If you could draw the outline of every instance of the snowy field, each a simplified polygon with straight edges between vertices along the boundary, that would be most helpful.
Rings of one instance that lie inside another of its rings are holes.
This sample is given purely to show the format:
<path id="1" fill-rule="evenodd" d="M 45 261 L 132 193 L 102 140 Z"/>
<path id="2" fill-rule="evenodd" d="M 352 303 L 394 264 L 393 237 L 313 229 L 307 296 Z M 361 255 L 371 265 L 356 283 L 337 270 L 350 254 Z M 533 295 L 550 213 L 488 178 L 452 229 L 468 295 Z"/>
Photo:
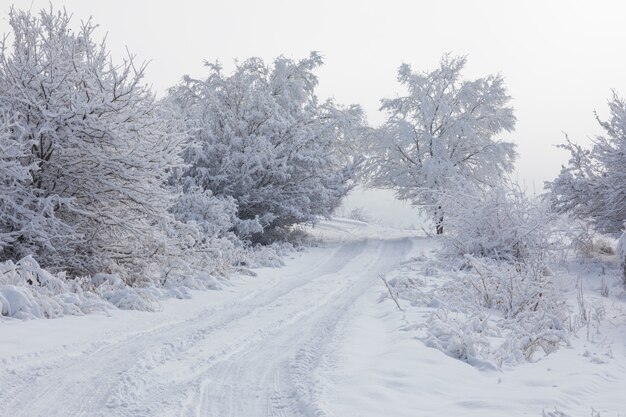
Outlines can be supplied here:
<path id="1" fill-rule="evenodd" d="M 379 276 L 396 277 L 410 272 L 434 284 L 446 275 L 419 276 L 420 263 L 429 262 L 436 240 L 417 236 L 414 232 L 382 228 L 355 221 L 337 220 L 323 223 L 312 231 L 320 237 L 321 245 L 290 256 L 283 268 L 260 268 L 255 276 L 236 277 L 221 291 L 194 292 L 192 300 L 164 300 L 161 312 L 111 311 L 78 317 L 23 321 L 7 319 L 0 320 L 0 416 L 187 416 L 244 417 L 267 416 L 598 416 L 609 417 L 626 415 L 623 389 L 626 384 L 626 303 L 615 296 L 599 297 L 592 265 L 583 281 L 586 303 L 605 313 L 571 336 L 571 346 L 514 366 L 472 366 L 424 343 L 423 329 L 435 306 L 425 307 L 400 297 L 403 313 L 396 308 Z M 576 312 L 576 295 L 569 298 L 572 310 Z M 562 275 L 563 280 L 574 279 L 571 273 Z M 562 291 L 574 295 L 573 287 Z"/>

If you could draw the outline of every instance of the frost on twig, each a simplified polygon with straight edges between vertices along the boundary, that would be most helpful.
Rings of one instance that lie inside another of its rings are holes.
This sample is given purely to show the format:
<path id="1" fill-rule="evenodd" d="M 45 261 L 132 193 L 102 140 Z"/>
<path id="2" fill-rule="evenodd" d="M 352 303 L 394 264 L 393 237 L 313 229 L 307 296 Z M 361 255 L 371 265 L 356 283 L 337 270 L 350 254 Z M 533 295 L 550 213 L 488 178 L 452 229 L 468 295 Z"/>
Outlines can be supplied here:
<path id="1" fill-rule="evenodd" d="M 384 276 L 379 274 L 380 279 L 383 281 L 391 297 L 395 303 L 399 311 L 404 311 L 399 304 L 399 303 L 396 296 L 393 292 L 388 282 L 384 277 Z"/>

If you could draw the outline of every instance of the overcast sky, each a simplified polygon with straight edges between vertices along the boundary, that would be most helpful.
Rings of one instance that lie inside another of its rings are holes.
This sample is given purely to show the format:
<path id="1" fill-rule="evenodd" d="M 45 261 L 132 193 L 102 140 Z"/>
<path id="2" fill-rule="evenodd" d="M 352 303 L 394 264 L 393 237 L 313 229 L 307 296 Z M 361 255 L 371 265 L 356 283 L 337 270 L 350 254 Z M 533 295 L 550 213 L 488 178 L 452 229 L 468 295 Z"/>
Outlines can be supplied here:
<path id="1" fill-rule="evenodd" d="M 378 125 L 385 119 L 378 110 L 380 99 L 403 93 L 395 78 L 397 67 L 404 61 L 417 70 L 433 69 L 444 52 L 468 55 L 467 78 L 496 73 L 504 75 L 518 120 L 516 131 L 507 138 L 518 144 L 519 157 L 516 176 L 529 187 L 541 191 L 544 181 L 556 177 L 568 154 L 552 146 L 563 141 L 563 131 L 580 143 L 599 132 L 593 113 L 595 108 L 602 117 L 607 115 L 606 102 L 613 88 L 626 96 L 626 59 L 623 48 L 626 35 L 623 26 L 626 4 L 618 1 L 473 1 L 451 0 L 411 1 L 358 1 L 322 0 L 305 2 L 273 0 L 253 1 L 189 1 L 110 0 L 106 1 L 52 0 L 54 7 L 65 7 L 75 16 L 75 25 L 91 16 L 101 27 L 101 35 L 107 34 L 107 43 L 115 56 L 121 56 L 127 47 L 141 59 L 151 60 L 147 78 L 160 96 L 184 74 L 203 75 L 202 62 L 218 60 L 231 69 L 233 60 L 256 56 L 269 60 L 280 54 L 295 58 L 306 57 L 311 50 L 321 51 L 326 64 L 319 72 L 319 97 L 336 97 L 339 104 L 360 103 L 366 111 L 371 124 Z M 17 1 L 0 0 L 3 13 L 0 32 L 9 32 L 7 13 L 11 4 L 36 11 L 49 5 L 49 0 Z"/>

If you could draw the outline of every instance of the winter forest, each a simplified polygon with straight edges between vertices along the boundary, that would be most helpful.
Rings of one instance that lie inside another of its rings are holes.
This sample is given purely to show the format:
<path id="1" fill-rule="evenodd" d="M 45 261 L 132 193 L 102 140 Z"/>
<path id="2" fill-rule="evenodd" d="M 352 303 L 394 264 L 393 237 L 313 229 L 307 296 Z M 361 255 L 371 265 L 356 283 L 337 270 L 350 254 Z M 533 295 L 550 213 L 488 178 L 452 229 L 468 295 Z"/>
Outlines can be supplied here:
<path id="1" fill-rule="evenodd" d="M 382 122 L 371 123 L 363 106 L 320 95 L 320 73 L 333 65 L 321 50 L 303 56 L 241 57 L 226 63 L 207 56 L 201 76 L 185 75 L 188 70 L 174 61 L 167 63 L 179 73 L 179 81 L 158 95 L 149 82 L 153 64 L 130 51 L 111 51 L 97 15 L 85 21 L 52 4 L 41 10 L 18 3 L 1 7 L 10 30 L 0 44 L 0 416 L 462 416 L 612 417 L 626 414 L 621 388 L 626 380 L 626 97 L 608 90 L 604 103 L 588 103 L 588 114 L 600 133 L 581 138 L 565 134 L 548 139 L 568 158 L 555 178 L 531 188 L 515 174 L 519 157 L 515 100 L 507 87 L 507 74 L 470 72 L 473 56 L 442 51 L 434 64 L 394 63 L 396 93 L 378 98 Z M 386 190 L 415 210 L 418 227 L 400 228 L 383 224 L 364 207 L 346 205 L 347 198 L 363 190 Z"/>

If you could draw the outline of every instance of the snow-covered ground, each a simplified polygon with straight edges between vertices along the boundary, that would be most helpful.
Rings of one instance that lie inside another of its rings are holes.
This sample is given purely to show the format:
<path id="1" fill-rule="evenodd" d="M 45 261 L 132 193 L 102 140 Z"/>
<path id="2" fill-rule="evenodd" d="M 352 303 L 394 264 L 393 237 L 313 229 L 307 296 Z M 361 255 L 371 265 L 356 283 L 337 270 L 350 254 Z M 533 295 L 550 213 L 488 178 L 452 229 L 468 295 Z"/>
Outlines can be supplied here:
<path id="1" fill-rule="evenodd" d="M 292 255 L 285 267 L 258 269 L 256 277 L 237 277 L 222 291 L 194 292 L 192 300 L 164 300 L 161 312 L 116 311 L 48 320 L 0 321 L 0 416 L 187 416 L 244 417 L 267 416 L 532 416 L 551 415 L 591 416 L 593 407 L 603 417 L 626 415 L 626 401 L 622 393 L 626 383 L 626 321 L 619 300 L 607 299 L 608 317 L 603 321 L 597 337 L 587 338 L 584 332 L 573 338 L 572 345 L 535 362 L 501 370 L 480 370 L 426 346 L 409 324 L 424 321 L 425 312 L 401 300 L 407 312 L 402 314 L 388 297 L 378 274 L 392 274 L 404 262 L 431 249 L 433 240 L 416 236 L 414 232 L 382 228 L 355 221 L 339 220 L 321 223 L 315 230 L 323 244 Z"/>
<path id="2" fill-rule="evenodd" d="M 341 324 L 342 336 L 332 347 L 324 366 L 314 371 L 321 391 L 319 397 L 323 416 L 398 417 L 431 416 L 444 417 L 469 416 L 604 417 L 626 416 L 626 399 L 622 393 L 626 383 L 626 315 L 624 310 L 608 318 L 600 331 L 601 336 L 589 342 L 584 328 L 573 338 L 571 347 L 562 349 L 537 361 L 502 370 L 481 370 L 427 346 L 420 340 L 420 331 L 407 329 L 407 323 L 425 323 L 428 316 L 422 309 L 413 310 L 407 302 L 399 301 L 406 310 L 405 315 L 397 311 L 392 301 L 378 303 L 383 287 L 370 289 L 348 313 Z"/>

